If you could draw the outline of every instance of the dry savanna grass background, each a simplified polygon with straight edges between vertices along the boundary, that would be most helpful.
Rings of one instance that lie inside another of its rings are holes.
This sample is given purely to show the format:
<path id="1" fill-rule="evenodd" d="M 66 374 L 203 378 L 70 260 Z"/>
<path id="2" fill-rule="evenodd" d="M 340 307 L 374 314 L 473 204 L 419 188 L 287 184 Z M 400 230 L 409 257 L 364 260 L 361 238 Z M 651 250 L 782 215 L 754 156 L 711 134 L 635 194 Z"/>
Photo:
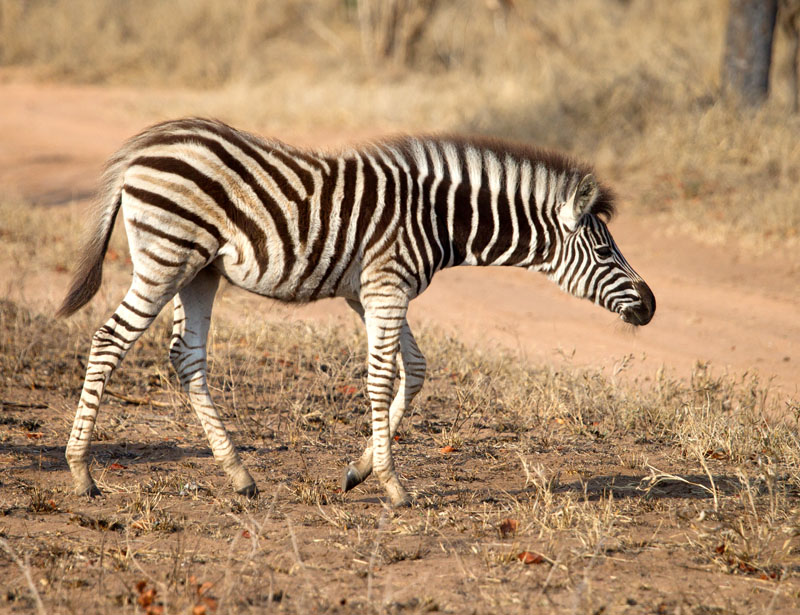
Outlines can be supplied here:
<path id="1" fill-rule="evenodd" d="M 233 495 L 166 361 L 169 313 L 146 333 L 111 380 L 91 447 L 93 472 L 105 496 L 91 500 L 73 496 L 63 452 L 81 386 L 89 339 L 129 276 L 124 237 L 117 228 L 106 263 L 109 297 L 66 321 L 54 321 L 51 306 L 14 292 L 21 280 L 34 275 L 62 289 L 76 257 L 86 204 L 84 177 L 98 174 L 102 159 L 77 138 L 75 158 L 44 157 L 48 174 L 32 169 L 0 133 L 0 178 L 23 177 L 0 186 L 0 553 L 0 613 L 174 613 L 641 613 L 709 615 L 796 612 L 800 601 L 800 411 L 796 379 L 784 371 L 777 389 L 768 373 L 721 371 L 701 361 L 683 372 L 662 368 L 628 377 L 628 357 L 613 370 L 539 362 L 493 345 L 472 345 L 429 322 L 417 337 L 429 361 L 428 380 L 394 445 L 401 473 L 416 497 L 411 509 L 390 511 L 374 478 L 343 496 L 338 480 L 346 462 L 358 456 L 369 432 L 365 379 L 365 339 L 356 321 L 265 323 L 254 310 L 233 310 L 224 290 L 210 340 L 210 384 L 233 436 L 263 492 L 254 500 Z M 0 91 L 63 88 L 111 124 L 95 99 L 112 100 L 114 117 L 134 130 L 158 119 L 186 114 L 213 115 L 244 128 L 309 145 L 335 145 L 390 132 L 474 132 L 535 142 L 589 160 L 620 195 L 621 216 L 632 220 L 645 246 L 651 229 L 753 262 L 783 255 L 777 292 L 796 292 L 800 267 L 800 118 L 789 113 L 788 44 L 778 30 L 770 99 L 759 111 L 743 112 L 719 100 L 719 80 L 727 2 L 593 1 L 257 1 L 0 0 Z M 57 104 L 38 116 L 32 103 L 34 123 L 58 119 Z M 60 184 L 53 178 L 68 164 L 79 171 Z"/>

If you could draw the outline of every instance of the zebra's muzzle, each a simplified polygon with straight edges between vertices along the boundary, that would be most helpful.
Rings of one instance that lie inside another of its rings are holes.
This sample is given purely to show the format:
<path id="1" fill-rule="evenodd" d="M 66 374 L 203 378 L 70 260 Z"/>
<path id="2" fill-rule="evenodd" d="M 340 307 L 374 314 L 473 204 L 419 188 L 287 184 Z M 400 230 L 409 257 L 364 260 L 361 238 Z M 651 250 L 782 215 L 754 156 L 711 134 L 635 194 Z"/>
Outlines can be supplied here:
<path id="1" fill-rule="evenodd" d="M 648 286 L 642 281 L 634 282 L 634 287 L 640 298 L 639 302 L 625 307 L 621 310 L 620 315 L 625 322 L 636 326 L 642 326 L 646 325 L 651 321 L 656 309 L 656 303 L 654 295 Z"/>

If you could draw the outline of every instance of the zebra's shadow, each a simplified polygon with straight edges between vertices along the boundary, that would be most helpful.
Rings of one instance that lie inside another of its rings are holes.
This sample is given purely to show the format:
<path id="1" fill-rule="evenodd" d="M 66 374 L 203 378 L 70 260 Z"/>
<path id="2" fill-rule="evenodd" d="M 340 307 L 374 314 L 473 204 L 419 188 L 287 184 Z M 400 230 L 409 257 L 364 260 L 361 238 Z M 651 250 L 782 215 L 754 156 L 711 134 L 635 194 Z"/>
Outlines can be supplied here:
<path id="1" fill-rule="evenodd" d="M 141 444 L 92 443 L 89 454 L 89 462 L 102 466 L 116 462 L 127 465 L 180 461 L 188 458 L 205 457 L 212 457 L 212 451 L 206 446 L 187 446 L 171 441 Z M 17 463 L 8 464 L 5 469 L 10 472 L 37 470 L 47 472 L 68 470 L 65 454 L 65 446 L 49 446 L 0 444 L 0 455 L 8 455 L 18 459 Z"/>
<path id="2" fill-rule="evenodd" d="M 555 482 L 546 488 L 554 496 L 567 495 L 576 496 L 579 501 L 596 502 L 612 498 L 616 500 L 636 499 L 649 500 L 681 499 L 686 500 L 714 500 L 713 491 L 719 497 L 736 495 L 744 486 L 737 476 L 726 474 L 712 474 L 713 484 L 706 474 L 675 474 L 673 478 L 662 478 L 655 483 L 648 481 L 649 475 L 608 474 L 595 476 L 582 481 Z M 428 487 L 416 490 L 417 502 L 422 503 L 423 507 L 440 508 L 467 496 L 481 503 L 489 504 L 507 502 L 509 498 L 516 500 L 534 499 L 542 496 L 542 488 L 530 485 L 518 489 L 482 488 L 477 494 L 472 489 L 447 489 L 439 491 L 432 490 Z M 375 498 L 364 498 L 365 503 Z"/>
<path id="3" fill-rule="evenodd" d="M 674 478 L 663 477 L 656 481 L 649 481 L 650 475 L 630 476 L 632 475 L 611 474 L 592 477 L 584 481 L 576 481 L 558 484 L 552 488 L 553 493 L 577 493 L 588 501 L 597 501 L 610 498 L 619 499 L 637 498 L 646 499 L 713 499 L 713 491 L 719 496 L 731 495 L 740 491 L 742 484 L 738 477 L 726 474 L 712 475 L 713 485 L 707 474 L 673 474 Z M 531 488 L 527 488 L 520 493 L 531 492 Z"/>

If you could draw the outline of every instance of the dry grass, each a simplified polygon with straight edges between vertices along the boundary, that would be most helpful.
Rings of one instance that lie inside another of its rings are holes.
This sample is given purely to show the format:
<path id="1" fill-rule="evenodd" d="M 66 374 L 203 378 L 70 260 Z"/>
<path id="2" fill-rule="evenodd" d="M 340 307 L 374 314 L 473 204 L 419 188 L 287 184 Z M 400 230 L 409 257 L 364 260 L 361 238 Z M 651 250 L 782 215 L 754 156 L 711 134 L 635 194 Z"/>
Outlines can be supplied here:
<path id="1" fill-rule="evenodd" d="M 0 304 L 0 389 L 6 419 L 0 427 L 0 456 L 10 471 L 1 479 L 0 534 L 18 558 L 0 554 L 0 576 L 7 580 L 2 598 L 10 607 L 33 608 L 40 598 L 46 613 L 81 609 L 85 612 L 193 612 L 328 612 L 528 612 L 531 605 L 552 612 L 707 612 L 790 612 L 800 595 L 800 461 L 797 420 L 755 380 L 715 376 L 710 366 L 698 366 L 689 382 L 658 377 L 640 386 L 618 386 L 599 373 L 528 366 L 509 356 L 476 352 L 435 330 L 422 331 L 419 342 L 429 358 L 429 379 L 396 444 L 400 467 L 417 498 L 413 509 L 388 513 L 381 505 L 382 492 L 374 479 L 345 497 L 338 492 L 338 474 L 364 443 L 369 430 L 364 389 L 365 343 L 360 329 L 313 328 L 306 325 L 217 324 L 211 339 L 211 385 L 237 443 L 264 492 L 254 501 L 232 496 L 223 473 L 214 465 L 200 429 L 167 370 L 168 323 L 163 318 L 141 338 L 111 382 L 118 396 L 105 398 L 92 451 L 94 472 L 106 496 L 93 502 L 71 496 L 63 448 L 81 381 L 81 367 L 94 323 L 85 313 L 66 323 L 31 313 L 8 301 Z M 457 449 L 446 455 L 438 450 L 445 442 Z"/>
<path id="2" fill-rule="evenodd" d="M 744 115 L 720 103 L 718 78 L 727 2 L 582 0 L 571 2 L 515 2 L 509 11 L 506 3 L 475 0 L 438 3 L 417 36 L 406 35 L 401 50 L 381 60 L 368 53 L 371 33 L 359 18 L 358 2 L 347 0 L 309 3 L 256 0 L 236 4 L 185 1 L 166 4 L 153 0 L 131 4 L 110 0 L 16 2 L 0 1 L 0 64 L 21 67 L 49 79 L 140 86 L 208 88 L 202 99 L 189 105 L 190 112 L 217 115 L 244 127 L 268 133 L 293 131 L 371 134 L 382 131 L 466 131 L 511 137 L 565 150 L 594 162 L 619 189 L 626 205 L 719 242 L 744 235 L 751 244 L 796 243 L 800 233 L 800 147 L 796 138 L 800 119 L 788 113 L 787 46 L 779 31 L 773 75 L 773 99 L 755 115 Z M 161 116 L 187 112 L 187 103 L 179 97 L 159 100 Z"/>

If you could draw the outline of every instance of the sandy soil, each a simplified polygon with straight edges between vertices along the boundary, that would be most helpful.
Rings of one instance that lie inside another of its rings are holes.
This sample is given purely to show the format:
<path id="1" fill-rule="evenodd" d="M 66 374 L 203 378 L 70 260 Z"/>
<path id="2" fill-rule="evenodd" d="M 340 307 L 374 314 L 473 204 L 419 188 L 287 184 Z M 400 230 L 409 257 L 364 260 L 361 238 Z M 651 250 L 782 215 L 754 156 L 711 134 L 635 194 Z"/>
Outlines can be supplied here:
<path id="1" fill-rule="evenodd" d="M 696 361 L 711 361 L 716 369 L 737 373 L 757 371 L 763 379 L 771 379 L 785 394 L 796 395 L 800 387 L 797 365 L 800 360 L 800 255 L 779 249 L 758 255 L 736 246 L 712 246 L 670 231 L 660 222 L 630 215 L 622 202 L 620 216 L 611 224 L 613 234 L 631 263 L 649 283 L 658 300 L 658 313 L 650 325 L 633 333 L 610 314 L 563 294 L 544 278 L 520 270 L 459 268 L 440 273 L 428 291 L 411 305 L 410 320 L 416 327 L 434 325 L 458 332 L 467 342 L 489 347 L 498 345 L 520 352 L 533 361 L 569 361 L 575 365 L 596 366 L 610 372 L 650 376 L 662 365 L 678 377 L 687 377 Z M 177 109 L 187 114 L 196 112 L 198 95 L 177 96 L 156 91 L 145 95 L 133 90 L 52 85 L 8 79 L 0 85 L 0 191 L 45 205 L 61 206 L 76 200 L 82 208 L 106 159 L 125 138 L 148 124 L 168 117 L 160 109 Z M 324 301 L 304 307 L 285 306 L 229 289 L 219 297 L 216 310 L 257 312 L 270 319 L 353 319 L 342 301 Z M 68 282 L 66 273 L 42 272 L 14 285 L 13 293 L 45 309 L 59 300 Z M 297 143 L 329 146 L 345 142 L 349 137 L 332 131 L 305 131 L 300 127 L 292 134 L 273 135 Z M 121 296 L 125 276 L 110 279 L 103 295 L 111 304 Z M 9 268 L 1 267 L 0 278 L 9 275 Z M 8 280 L 0 280 L 0 286 L 8 293 Z M 245 127 L 263 132 L 264 127 Z"/>

